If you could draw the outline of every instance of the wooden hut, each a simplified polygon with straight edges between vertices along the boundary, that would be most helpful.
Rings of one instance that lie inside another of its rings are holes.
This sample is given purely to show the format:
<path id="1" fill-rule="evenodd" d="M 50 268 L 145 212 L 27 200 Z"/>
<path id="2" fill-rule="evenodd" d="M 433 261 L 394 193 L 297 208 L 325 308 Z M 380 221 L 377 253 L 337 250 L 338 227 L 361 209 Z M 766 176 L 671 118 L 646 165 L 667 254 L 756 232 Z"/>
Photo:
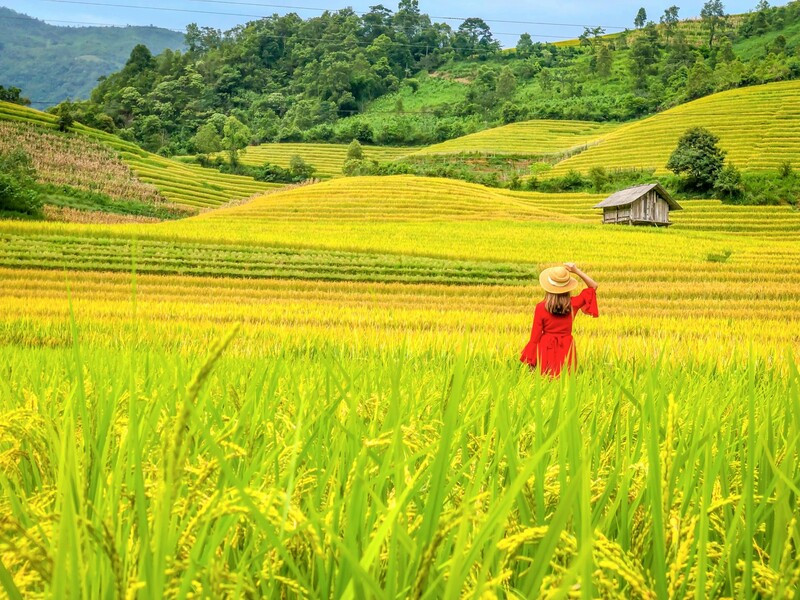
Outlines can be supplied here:
<path id="1" fill-rule="evenodd" d="M 669 212 L 673 210 L 682 210 L 682 208 L 659 183 L 636 186 L 617 192 L 593 208 L 603 208 L 603 224 L 617 224 L 663 226 L 670 226 Z"/>

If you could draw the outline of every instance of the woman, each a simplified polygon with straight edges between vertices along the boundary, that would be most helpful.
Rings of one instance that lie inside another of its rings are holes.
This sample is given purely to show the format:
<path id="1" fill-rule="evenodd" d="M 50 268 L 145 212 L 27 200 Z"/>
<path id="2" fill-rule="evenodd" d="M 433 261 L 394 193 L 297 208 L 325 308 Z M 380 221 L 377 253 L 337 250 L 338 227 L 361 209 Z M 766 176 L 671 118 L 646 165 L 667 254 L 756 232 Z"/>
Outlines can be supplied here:
<path id="1" fill-rule="evenodd" d="M 572 329 L 575 311 L 579 310 L 598 318 L 596 295 L 597 283 L 572 263 L 565 263 L 564 266 L 546 269 L 540 275 L 540 284 L 546 292 L 545 299 L 536 306 L 530 340 L 522 353 L 520 360 L 533 368 L 538 367 L 541 373 L 553 376 L 559 376 L 566 362 L 571 372 L 577 365 Z M 572 277 L 571 272 L 581 278 L 588 287 L 575 297 L 571 297 L 571 293 L 578 285 L 577 280 Z"/>

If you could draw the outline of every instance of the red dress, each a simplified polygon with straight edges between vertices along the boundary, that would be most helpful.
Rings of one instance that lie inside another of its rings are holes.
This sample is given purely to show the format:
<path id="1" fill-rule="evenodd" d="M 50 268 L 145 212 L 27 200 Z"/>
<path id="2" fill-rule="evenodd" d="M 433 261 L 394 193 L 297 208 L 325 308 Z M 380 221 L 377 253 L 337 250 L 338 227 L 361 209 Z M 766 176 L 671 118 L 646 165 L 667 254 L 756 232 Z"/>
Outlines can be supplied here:
<path id="1" fill-rule="evenodd" d="M 538 366 L 541 373 L 557 376 L 561 373 L 564 364 L 568 362 L 568 370 L 573 370 L 577 365 L 572 329 L 575 311 L 580 310 L 594 317 L 598 317 L 598 312 L 595 288 L 586 288 L 579 294 L 571 298 L 573 311 L 566 315 L 554 315 L 548 312 L 543 301 L 538 304 L 535 309 L 533 325 L 530 340 L 523 351 L 520 360 L 532 367 Z"/>

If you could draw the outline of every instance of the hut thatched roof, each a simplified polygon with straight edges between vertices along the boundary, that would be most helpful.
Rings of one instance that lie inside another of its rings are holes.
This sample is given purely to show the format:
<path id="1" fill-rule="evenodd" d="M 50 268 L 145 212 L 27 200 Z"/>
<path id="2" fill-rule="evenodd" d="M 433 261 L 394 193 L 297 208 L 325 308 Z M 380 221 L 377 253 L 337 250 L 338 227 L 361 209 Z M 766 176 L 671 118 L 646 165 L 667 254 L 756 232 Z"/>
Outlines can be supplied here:
<path id="1" fill-rule="evenodd" d="M 682 208 L 658 182 L 652 184 L 640 185 L 625 189 L 615 193 L 605 200 L 594 206 L 594 208 L 602 208 L 626 206 L 631 204 L 649 192 L 655 189 L 660 196 L 669 204 L 670 210 L 682 210 Z"/>

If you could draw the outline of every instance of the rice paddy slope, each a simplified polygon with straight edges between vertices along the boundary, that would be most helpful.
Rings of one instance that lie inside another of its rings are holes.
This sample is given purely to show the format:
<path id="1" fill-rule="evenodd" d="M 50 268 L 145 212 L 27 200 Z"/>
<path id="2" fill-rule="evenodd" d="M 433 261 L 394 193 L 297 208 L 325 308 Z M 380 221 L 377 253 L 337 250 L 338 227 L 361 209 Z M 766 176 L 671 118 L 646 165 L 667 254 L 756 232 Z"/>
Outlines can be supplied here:
<path id="1" fill-rule="evenodd" d="M 706 127 L 720 138 L 720 146 L 728 152 L 728 160 L 740 168 L 749 171 L 776 169 L 783 160 L 800 165 L 800 81 L 789 81 L 732 90 L 712 95 L 677 107 L 643 120 L 623 126 L 605 136 L 598 144 L 557 164 L 551 173 L 556 176 L 573 169 L 584 173 L 596 165 L 611 169 L 652 168 L 664 173 L 666 164 L 680 137 L 688 128 L 699 126 Z"/>
<path id="2" fill-rule="evenodd" d="M 133 172 L 139 181 L 152 185 L 169 201 L 179 206 L 195 210 L 212 208 L 233 200 L 243 199 L 282 186 L 256 181 L 252 178 L 226 174 L 194 165 L 185 164 L 147 152 L 134 144 L 123 140 L 117 136 L 76 124 L 73 128 L 75 134 L 85 136 L 101 143 L 114 151 Z M 34 125 L 50 132 L 56 129 L 56 118 L 50 114 L 6 102 L 0 102 L 0 121 L 6 121 Z"/>
<path id="3" fill-rule="evenodd" d="M 300 143 L 268 143 L 257 146 L 248 147 L 241 154 L 241 161 L 245 164 L 253 166 L 259 166 L 265 163 L 275 164 L 282 167 L 287 168 L 293 155 L 299 156 L 306 162 L 316 168 L 314 176 L 326 178 L 342 176 L 342 168 L 347 156 L 348 144 Z M 362 145 L 365 158 L 380 161 L 389 161 L 415 152 L 419 148 L 411 147 L 386 147 Z"/>
<path id="4" fill-rule="evenodd" d="M 465 153 L 500 154 L 537 156 L 563 153 L 587 145 L 592 145 L 621 126 L 615 123 L 599 123 L 584 121 L 550 120 L 531 120 L 507 125 L 479 132 L 433 145 L 420 150 L 417 154 L 442 154 Z"/>

